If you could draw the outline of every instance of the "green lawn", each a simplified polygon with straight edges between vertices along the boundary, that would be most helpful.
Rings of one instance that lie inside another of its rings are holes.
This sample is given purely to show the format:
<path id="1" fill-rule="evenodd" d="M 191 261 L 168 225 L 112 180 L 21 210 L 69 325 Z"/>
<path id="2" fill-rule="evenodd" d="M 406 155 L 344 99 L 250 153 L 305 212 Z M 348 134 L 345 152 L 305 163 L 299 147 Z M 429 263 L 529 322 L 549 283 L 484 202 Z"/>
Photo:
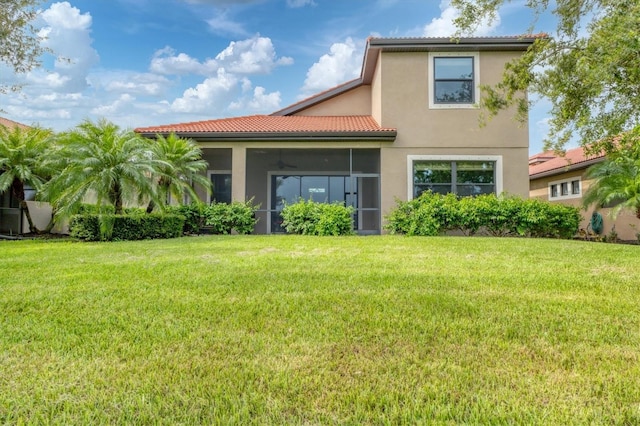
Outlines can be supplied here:
<path id="1" fill-rule="evenodd" d="M 94 244 L 63 241 L 0 241 L 0 424 L 622 424 L 640 424 L 640 246 L 529 239 L 364 237 L 330 238 L 287 236 L 205 236 L 172 240 Z"/>

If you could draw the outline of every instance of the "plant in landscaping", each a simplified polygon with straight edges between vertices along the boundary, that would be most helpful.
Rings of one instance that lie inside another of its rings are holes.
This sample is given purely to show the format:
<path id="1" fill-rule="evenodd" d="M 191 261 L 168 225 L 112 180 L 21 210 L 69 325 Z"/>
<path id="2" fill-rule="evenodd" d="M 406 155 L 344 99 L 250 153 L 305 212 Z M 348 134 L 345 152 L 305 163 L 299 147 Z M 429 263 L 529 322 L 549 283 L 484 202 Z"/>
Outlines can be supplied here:
<path id="1" fill-rule="evenodd" d="M 158 188 L 159 197 L 165 200 L 170 196 L 180 203 L 186 194 L 193 200 L 197 200 L 198 196 L 193 187 L 194 183 L 200 186 L 209 194 L 211 190 L 211 181 L 202 173 L 207 170 L 208 164 L 202 157 L 202 151 L 195 142 L 189 139 L 181 138 L 172 133 L 166 137 L 158 133 L 155 140 L 151 141 L 151 151 L 154 157 L 155 178 Z M 152 198 L 147 208 L 148 213 L 154 210 L 155 203 Z"/>
<path id="2" fill-rule="evenodd" d="M 113 207 L 115 214 L 123 214 L 125 202 L 147 199 L 151 199 L 160 204 L 163 202 L 150 177 L 156 175 L 157 171 L 154 167 L 153 156 L 149 141 L 130 130 L 122 130 L 116 125 L 105 120 L 94 123 L 87 120 L 71 131 L 60 135 L 61 147 L 50 161 L 61 163 L 61 172 L 44 187 L 44 196 L 57 210 L 57 214 L 64 217 L 76 213 L 87 196 L 95 196 L 97 205 L 101 207 L 105 204 Z"/>
<path id="3" fill-rule="evenodd" d="M 29 226 L 30 232 L 35 233 L 41 232 L 34 225 L 25 196 L 25 187 L 30 187 L 37 191 L 41 189 L 47 178 L 52 172 L 46 170 L 42 163 L 47 148 L 51 143 L 53 133 L 49 130 L 35 127 L 26 129 L 15 127 L 10 129 L 0 124 L 0 193 L 10 189 L 11 193 L 18 201 L 26 216 Z M 53 222 L 47 227 L 51 229 Z"/>
<path id="4" fill-rule="evenodd" d="M 346 206 L 340 203 L 331 203 L 333 204 L 314 202 L 312 199 L 307 201 L 300 199 L 297 203 L 288 205 L 284 207 L 281 213 L 283 220 L 282 226 L 287 233 L 307 235 L 329 236 L 348 235 L 353 234 L 353 218 L 354 208 L 350 206 Z"/>
<path id="5" fill-rule="evenodd" d="M 415 199 L 408 201 L 398 201 L 398 205 L 386 218 L 388 222 L 386 229 L 393 233 L 401 233 L 406 235 L 435 236 L 447 231 L 458 230 L 465 235 L 472 235 L 481 230 L 493 236 L 514 236 L 570 238 L 577 232 L 581 217 L 577 208 L 558 204 L 553 204 L 536 200 L 523 200 L 517 197 L 486 194 L 473 197 L 458 198 L 452 194 L 443 195 L 427 191 Z"/>
<path id="6" fill-rule="evenodd" d="M 239 234 L 248 234 L 253 232 L 257 220 L 255 216 L 255 212 L 259 207 L 259 205 L 252 205 L 253 199 L 243 202 L 235 201 L 229 204 L 215 202 L 210 205 L 203 208 L 203 214 L 205 225 L 211 228 L 212 232 L 216 234 L 229 234 L 233 230 Z"/>
<path id="7" fill-rule="evenodd" d="M 621 136 L 618 141 L 617 150 L 608 154 L 604 161 L 590 167 L 587 171 L 587 178 L 595 180 L 586 192 L 583 200 L 585 207 L 594 204 L 600 205 L 615 204 L 611 212 L 614 219 L 624 208 L 633 211 L 636 217 L 640 218 L 640 128 Z"/>

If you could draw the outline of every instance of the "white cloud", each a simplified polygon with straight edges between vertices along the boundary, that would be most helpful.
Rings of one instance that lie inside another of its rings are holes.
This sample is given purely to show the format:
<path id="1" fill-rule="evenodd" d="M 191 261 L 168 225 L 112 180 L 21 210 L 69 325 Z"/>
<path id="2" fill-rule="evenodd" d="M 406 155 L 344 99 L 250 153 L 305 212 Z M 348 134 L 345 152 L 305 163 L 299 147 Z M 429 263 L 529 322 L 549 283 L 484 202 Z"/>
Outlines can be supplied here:
<path id="1" fill-rule="evenodd" d="M 249 33 L 244 29 L 243 25 L 228 18 L 226 11 L 220 11 L 217 16 L 206 21 L 209 26 L 214 33 L 221 34 L 237 36 L 245 36 Z"/>
<path id="2" fill-rule="evenodd" d="M 91 113 L 101 117 L 111 116 L 125 109 L 130 106 L 135 99 L 134 97 L 128 94 L 122 94 L 118 99 L 113 102 L 109 104 L 99 106 L 92 109 Z"/>
<path id="3" fill-rule="evenodd" d="M 97 52 L 91 47 L 92 41 L 90 36 L 92 21 L 90 14 L 81 14 L 79 9 L 73 7 L 67 2 L 59 2 L 51 5 L 49 9 L 42 12 L 40 16 L 45 23 L 39 34 L 46 37 L 43 45 L 49 48 L 58 56 L 54 64 L 55 73 L 43 78 L 41 72 L 36 72 L 29 78 L 34 84 L 48 84 L 49 89 L 64 92 L 78 92 L 84 90 L 87 86 L 87 77 L 90 68 L 98 62 L 99 58 Z"/>
<path id="4" fill-rule="evenodd" d="M 459 16 L 459 12 L 455 8 L 451 6 L 449 0 L 441 0 L 440 5 L 441 14 L 439 18 L 434 18 L 429 24 L 425 25 L 423 33 L 424 37 L 451 37 L 456 33 L 457 29 L 453 21 Z M 482 22 L 472 35 L 477 36 L 486 36 L 492 34 L 500 24 L 500 16 L 498 13 L 492 23 Z"/>
<path id="5" fill-rule="evenodd" d="M 169 47 L 159 50 L 154 53 L 149 69 L 153 72 L 166 75 L 186 75 L 190 74 L 201 75 L 211 75 L 219 68 L 216 60 L 208 59 L 201 63 L 196 59 L 184 53 L 176 54 L 175 50 Z"/>
<path id="6" fill-rule="evenodd" d="M 229 72 L 241 74 L 266 74 L 270 72 L 278 65 L 289 65 L 293 63 L 293 59 L 288 57 L 277 58 L 274 47 L 270 38 L 256 36 L 242 41 L 231 42 L 228 47 L 218 54 L 215 59 Z"/>
<path id="7" fill-rule="evenodd" d="M 229 106 L 229 110 L 248 110 L 254 113 L 269 112 L 279 109 L 281 104 L 281 95 L 279 91 L 270 93 L 266 93 L 265 88 L 258 86 L 253 91 L 253 96 L 250 98 L 244 98 L 234 102 Z M 247 87 L 243 87 L 243 91 L 247 90 Z"/>
<path id="8" fill-rule="evenodd" d="M 149 73 L 138 73 L 130 71 L 111 71 L 92 74 L 89 78 L 92 85 L 97 89 L 103 89 L 107 92 L 134 94 L 148 96 L 161 96 L 165 93 L 172 82 L 165 77 L 160 75 Z"/>
<path id="9" fill-rule="evenodd" d="M 298 8 L 303 7 L 308 5 L 310 6 L 314 6 L 317 4 L 312 0 L 287 0 L 287 5 L 292 8 Z"/>
<path id="10" fill-rule="evenodd" d="M 227 73 L 222 68 L 217 71 L 217 76 L 208 78 L 194 88 L 190 88 L 185 90 L 182 97 L 175 99 L 171 105 L 171 109 L 176 112 L 207 112 L 212 115 L 216 115 L 216 112 L 223 110 L 230 104 L 232 100 L 238 96 L 241 90 L 240 85 L 241 81 L 235 75 Z"/>
<path id="11" fill-rule="evenodd" d="M 331 46 L 329 52 L 321 57 L 318 62 L 314 63 L 308 71 L 304 84 L 301 90 L 302 97 L 306 97 L 348 81 L 358 77 L 361 69 L 362 53 L 351 38 L 347 38 L 344 43 L 336 43 Z"/>

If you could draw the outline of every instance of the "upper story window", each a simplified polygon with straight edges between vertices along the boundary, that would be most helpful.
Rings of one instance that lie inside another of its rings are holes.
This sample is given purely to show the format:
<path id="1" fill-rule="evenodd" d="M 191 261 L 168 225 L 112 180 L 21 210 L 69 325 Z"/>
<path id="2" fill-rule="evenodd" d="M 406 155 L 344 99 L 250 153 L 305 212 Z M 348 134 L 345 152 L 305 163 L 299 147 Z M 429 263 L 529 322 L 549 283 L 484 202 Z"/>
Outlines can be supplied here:
<path id="1" fill-rule="evenodd" d="M 430 52 L 429 57 L 429 104 L 430 108 L 474 108 L 478 98 L 478 90 L 479 72 L 478 68 L 479 56 L 478 52 Z"/>
<path id="2" fill-rule="evenodd" d="M 435 103 L 474 103 L 473 85 L 474 65 L 472 57 L 434 57 L 434 99 Z"/>
<path id="3" fill-rule="evenodd" d="M 550 182 L 548 188 L 549 200 L 557 200 L 577 198 L 581 197 L 582 193 L 582 187 L 580 178 L 572 178 L 559 181 Z"/>

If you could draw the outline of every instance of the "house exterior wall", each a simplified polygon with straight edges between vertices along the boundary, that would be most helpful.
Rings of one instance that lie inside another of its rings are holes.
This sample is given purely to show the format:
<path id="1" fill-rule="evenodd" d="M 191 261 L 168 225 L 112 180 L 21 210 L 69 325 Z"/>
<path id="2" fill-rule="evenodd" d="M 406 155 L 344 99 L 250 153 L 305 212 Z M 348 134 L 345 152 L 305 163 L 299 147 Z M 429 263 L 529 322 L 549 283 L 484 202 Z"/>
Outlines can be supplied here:
<path id="1" fill-rule="evenodd" d="M 596 209 L 603 216 L 603 235 L 608 235 L 615 226 L 615 231 L 620 239 L 630 241 L 637 240 L 636 232 L 640 232 L 640 221 L 631 210 L 622 210 L 614 221 L 611 215 L 612 208 L 598 208 L 594 204 L 585 209 L 583 207 L 583 200 L 582 196 L 591 185 L 593 181 L 586 179 L 586 169 L 579 169 L 535 179 L 530 180 L 530 197 L 536 199 L 569 205 L 581 208 L 581 213 L 583 218 L 579 228 L 586 231 L 593 213 Z M 576 198 L 560 200 L 550 200 L 549 195 L 549 185 L 553 182 L 576 179 L 577 178 L 581 179 L 581 196 Z"/>
<path id="2" fill-rule="evenodd" d="M 319 116 L 354 115 L 371 115 L 371 91 L 368 85 L 361 86 L 303 110 L 298 113 L 292 115 Z"/>
<path id="3" fill-rule="evenodd" d="M 429 107 L 429 54 L 425 52 L 400 53 L 392 52 L 382 52 L 372 87 L 374 105 L 373 112 L 380 111 L 380 124 L 384 127 L 394 127 L 398 129 L 397 139 L 391 146 L 383 148 L 381 155 L 381 193 L 383 214 L 387 214 L 396 204 L 395 199 L 406 200 L 411 184 L 408 180 L 408 155 L 471 156 L 494 156 L 502 159 L 502 176 L 497 176 L 499 191 L 528 198 L 528 127 L 515 122 L 509 110 L 500 114 L 483 127 L 479 125 L 480 111 L 475 108 L 434 109 Z M 518 56 L 518 52 L 484 52 L 479 52 L 480 84 L 494 84 L 499 80 L 506 62 Z M 379 107 L 374 103 L 379 100 Z"/>

